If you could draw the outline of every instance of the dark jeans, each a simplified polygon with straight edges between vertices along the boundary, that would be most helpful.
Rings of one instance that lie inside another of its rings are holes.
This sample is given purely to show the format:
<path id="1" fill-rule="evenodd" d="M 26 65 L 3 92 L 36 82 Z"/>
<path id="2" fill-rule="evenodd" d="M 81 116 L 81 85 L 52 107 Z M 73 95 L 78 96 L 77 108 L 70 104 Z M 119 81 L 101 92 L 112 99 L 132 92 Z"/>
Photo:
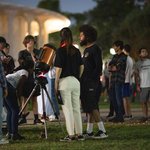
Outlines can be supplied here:
<path id="1" fill-rule="evenodd" d="M 4 100 L 4 104 L 7 110 L 7 125 L 8 131 L 10 134 L 14 134 L 18 133 L 18 116 L 19 110 L 17 98 L 16 94 L 16 90 L 13 86 L 8 83 L 7 86 L 8 84 L 8 95 L 6 99 Z"/>
<path id="2" fill-rule="evenodd" d="M 112 103 L 116 114 L 116 118 L 119 119 L 123 119 L 124 110 L 123 105 L 123 98 L 122 94 L 123 84 L 119 83 L 114 83 L 111 85 L 110 92 L 110 100 Z"/>

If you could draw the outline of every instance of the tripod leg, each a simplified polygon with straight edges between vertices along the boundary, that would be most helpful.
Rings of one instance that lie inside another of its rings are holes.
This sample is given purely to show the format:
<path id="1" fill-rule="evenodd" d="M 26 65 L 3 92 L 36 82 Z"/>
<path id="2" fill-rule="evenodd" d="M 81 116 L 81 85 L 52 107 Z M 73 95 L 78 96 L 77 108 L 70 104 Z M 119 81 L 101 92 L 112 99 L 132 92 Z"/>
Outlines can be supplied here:
<path id="1" fill-rule="evenodd" d="M 43 114 L 44 123 L 45 135 L 46 140 L 47 138 L 47 132 L 46 119 L 46 115 L 45 106 L 44 93 L 43 89 L 41 87 L 42 91 L 42 100 Z"/>
<path id="2" fill-rule="evenodd" d="M 30 99 L 34 93 L 38 85 L 39 84 L 36 84 L 29 96 L 26 101 L 24 105 L 20 111 L 19 114 L 20 117 L 22 113 Z"/>

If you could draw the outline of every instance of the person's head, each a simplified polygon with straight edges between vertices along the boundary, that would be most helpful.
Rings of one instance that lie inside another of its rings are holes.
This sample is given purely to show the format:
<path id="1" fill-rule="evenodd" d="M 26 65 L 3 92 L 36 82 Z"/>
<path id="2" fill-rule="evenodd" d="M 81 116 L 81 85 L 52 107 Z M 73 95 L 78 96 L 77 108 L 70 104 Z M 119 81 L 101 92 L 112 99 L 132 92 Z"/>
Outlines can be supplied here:
<path id="1" fill-rule="evenodd" d="M 60 34 L 61 40 L 60 47 L 66 47 L 67 54 L 72 55 L 76 52 L 76 49 L 73 45 L 73 41 L 72 32 L 68 27 L 64 27 L 66 28 L 61 29 Z"/>
<path id="2" fill-rule="evenodd" d="M 90 44 L 96 41 L 97 39 L 97 32 L 95 28 L 89 25 L 83 25 L 79 28 L 80 36 L 80 45 L 83 46 L 87 46 L 85 45 Z"/>
<path id="3" fill-rule="evenodd" d="M 123 51 L 126 55 L 130 55 L 129 54 L 131 50 L 131 46 L 127 44 L 125 46 L 124 44 Z"/>
<path id="4" fill-rule="evenodd" d="M 72 34 L 71 30 L 67 27 L 63 28 L 62 28 L 60 32 L 61 42 L 61 46 L 64 46 L 62 45 L 67 46 L 68 46 L 72 45 L 73 41 Z"/>
<path id="5" fill-rule="evenodd" d="M 7 56 L 9 54 L 10 46 L 7 42 L 5 46 L 3 49 L 3 50 Z"/>
<path id="6" fill-rule="evenodd" d="M 34 67 L 34 61 L 30 58 L 32 57 L 27 57 L 26 59 L 22 64 L 22 68 L 28 71 L 32 71 L 31 70 L 33 71 Z"/>
<path id="7" fill-rule="evenodd" d="M 113 43 L 113 47 L 116 53 L 119 54 L 121 51 L 122 53 L 123 47 L 123 41 L 118 40 Z"/>
<path id="8" fill-rule="evenodd" d="M 34 46 L 36 42 L 35 43 L 35 39 L 32 35 L 28 35 L 24 38 L 23 43 L 26 48 L 29 47 L 34 47 Z"/>
<path id="9" fill-rule="evenodd" d="M 140 58 L 145 59 L 143 58 L 148 58 L 149 54 L 148 49 L 143 47 L 139 49 L 139 54 Z"/>
<path id="10" fill-rule="evenodd" d="M 0 36 L 0 50 L 3 50 L 4 46 L 5 48 L 6 43 L 6 39 L 4 37 Z"/>

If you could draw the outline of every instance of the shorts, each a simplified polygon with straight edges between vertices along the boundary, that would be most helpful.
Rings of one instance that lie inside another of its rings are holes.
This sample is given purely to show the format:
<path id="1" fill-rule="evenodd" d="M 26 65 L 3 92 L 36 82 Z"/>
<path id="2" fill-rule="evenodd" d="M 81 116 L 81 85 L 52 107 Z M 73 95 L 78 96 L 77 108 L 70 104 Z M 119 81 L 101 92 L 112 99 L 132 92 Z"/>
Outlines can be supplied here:
<path id="1" fill-rule="evenodd" d="M 89 113 L 93 111 L 95 109 L 99 109 L 99 101 L 101 90 L 101 82 L 97 81 L 90 80 L 88 79 L 83 79 L 85 80 L 81 80 L 81 102 L 82 108 L 84 112 Z"/>
<path id="2" fill-rule="evenodd" d="M 132 88 L 130 84 L 131 83 L 124 83 L 123 88 L 123 90 L 122 93 L 123 91 L 122 96 L 125 97 L 130 97 L 132 93 Z"/>
<path id="3" fill-rule="evenodd" d="M 150 87 L 146 88 L 141 88 L 140 97 L 140 101 L 142 102 L 146 102 L 150 101 Z"/>

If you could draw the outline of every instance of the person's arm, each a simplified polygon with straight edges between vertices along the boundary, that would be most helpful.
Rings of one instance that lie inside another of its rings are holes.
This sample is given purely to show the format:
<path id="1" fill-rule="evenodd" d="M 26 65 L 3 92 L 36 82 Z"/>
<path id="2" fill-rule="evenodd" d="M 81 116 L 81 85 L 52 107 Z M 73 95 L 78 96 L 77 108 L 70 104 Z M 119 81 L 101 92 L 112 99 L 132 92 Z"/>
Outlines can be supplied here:
<path id="1" fill-rule="evenodd" d="M 55 88 L 56 94 L 58 92 L 58 88 L 60 76 L 62 71 L 62 68 L 56 67 L 56 71 L 55 84 Z"/>
<path id="2" fill-rule="evenodd" d="M 79 73 L 79 78 L 81 78 L 84 68 L 84 65 L 80 65 L 80 73 L 79 71 L 80 75 Z"/>
<path id="3" fill-rule="evenodd" d="M 136 89 L 139 93 L 141 89 L 140 88 L 140 80 L 139 71 L 137 70 L 135 70 L 133 74 L 134 74 L 135 81 L 136 87 Z"/>

